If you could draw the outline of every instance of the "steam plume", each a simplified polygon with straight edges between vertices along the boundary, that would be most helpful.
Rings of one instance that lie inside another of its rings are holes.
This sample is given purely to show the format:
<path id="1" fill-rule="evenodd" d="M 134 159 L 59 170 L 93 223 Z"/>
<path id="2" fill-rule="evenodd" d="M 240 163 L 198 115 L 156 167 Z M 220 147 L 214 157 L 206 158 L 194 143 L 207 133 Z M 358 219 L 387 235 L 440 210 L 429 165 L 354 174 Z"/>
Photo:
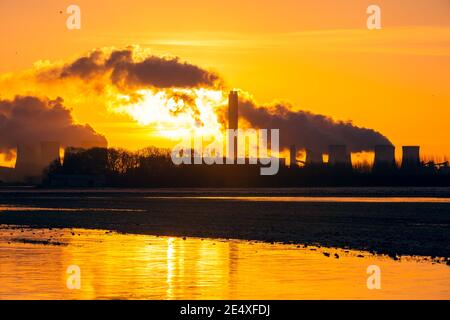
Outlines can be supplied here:
<path id="1" fill-rule="evenodd" d="M 254 128 L 276 128 L 280 129 L 280 148 L 287 148 L 291 145 L 320 152 L 326 152 L 329 145 L 341 144 L 346 145 L 351 152 L 368 151 L 373 150 L 375 145 L 392 143 L 380 133 L 372 129 L 358 127 L 349 122 L 335 121 L 329 117 L 304 111 L 293 111 L 285 105 L 278 104 L 271 107 L 261 107 L 257 106 L 250 100 L 241 101 L 239 111 L 241 116 L 245 118 Z"/>
<path id="2" fill-rule="evenodd" d="M 110 79 L 112 83 L 120 87 L 148 87 L 150 86 L 158 88 L 189 87 L 209 87 L 213 86 L 220 80 L 218 76 L 195 65 L 185 62 L 180 61 L 178 57 L 161 57 L 153 55 L 148 55 L 143 59 L 138 60 L 134 55 L 134 49 L 132 47 L 121 50 L 116 50 L 108 54 L 99 49 L 84 57 L 82 57 L 71 63 L 64 66 L 60 72 L 60 78 L 76 77 L 87 80 L 98 75 L 110 73 Z"/>
<path id="3" fill-rule="evenodd" d="M 59 141 L 64 147 L 71 146 L 78 147 L 82 146 L 83 141 L 91 141 L 96 142 L 100 145 L 106 145 L 106 141 L 105 137 L 97 133 L 88 125 L 81 125 L 75 124 L 69 109 L 63 106 L 63 101 L 60 97 L 54 100 L 42 99 L 31 96 L 17 96 L 12 100 L 0 100 L 0 151 L 7 153 L 18 145 L 39 143 L 41 141 Z"/>

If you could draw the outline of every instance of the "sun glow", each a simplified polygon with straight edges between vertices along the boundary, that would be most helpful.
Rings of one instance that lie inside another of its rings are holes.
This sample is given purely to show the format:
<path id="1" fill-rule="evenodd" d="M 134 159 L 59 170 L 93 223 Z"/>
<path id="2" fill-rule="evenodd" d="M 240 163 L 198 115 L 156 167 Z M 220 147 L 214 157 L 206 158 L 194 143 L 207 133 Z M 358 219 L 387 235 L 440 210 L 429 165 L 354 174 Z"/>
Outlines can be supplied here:
<path id="1" fill-rule="evenodd" d="M 114 111 L 127 114 L 133 118 L 140 126 L 146 127 L 150 127 L 154 130 L 154 134 L 168 138 L 178 139 L 189 134 L 206 138 L 216 137 L 222 134 L 223 126 L 219 119 L 219 110 L 226 106 L 226 97 L 222 91 L 202 88 L 187 89 L 182 88 L 160 90 L 156 89 L 144 89 L 136 91 L 137 99 L 133 100 L 130 96 L 122 95 L 118 98 L 121 102 L 119 106 L 113 108 Z"/>

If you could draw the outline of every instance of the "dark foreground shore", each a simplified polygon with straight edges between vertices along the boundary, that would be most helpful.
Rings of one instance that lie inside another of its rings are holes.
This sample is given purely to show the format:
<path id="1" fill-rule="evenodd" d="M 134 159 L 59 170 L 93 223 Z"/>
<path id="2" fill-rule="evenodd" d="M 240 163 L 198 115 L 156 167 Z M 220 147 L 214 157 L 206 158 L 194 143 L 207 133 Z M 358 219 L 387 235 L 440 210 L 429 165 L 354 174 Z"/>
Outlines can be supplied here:
<path id="1" fill-rule="evenodd" d="M 308 196 L 339 196 L 392 197 L 400 196 L 413 197 L 434 197 L 449 198 L 450 188 L 415 188 L 411 189 L 373 188 L 323 189 L 291 189 L 189 190 L 170 189 L 164 190 L 70 190 L 0 189 L 0 225 L 29 226 L 35 228 L 71 228 L 104 229 L 127 233 L 197 237 L 242 239 L 315 245 L 364 250 L 391 255 L 418 255 L 450 258 L 450 203 L 410 202 L 359 202 L 313 201 L 292 202 L 272 200 L 268 201 L 246 201 L 234 199 L 212 199 L 184 198 L 188 196 Z"/>

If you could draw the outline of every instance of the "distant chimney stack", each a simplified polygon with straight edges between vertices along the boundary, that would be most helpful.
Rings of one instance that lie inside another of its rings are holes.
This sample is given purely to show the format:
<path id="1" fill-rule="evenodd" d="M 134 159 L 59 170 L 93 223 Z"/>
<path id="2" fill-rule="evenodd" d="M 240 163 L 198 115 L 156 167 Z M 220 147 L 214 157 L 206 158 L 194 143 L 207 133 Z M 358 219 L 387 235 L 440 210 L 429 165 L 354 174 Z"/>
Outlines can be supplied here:
<path id="1" fill-rule="evenodd" d="M 420 146 L 403 146 L 402 149 L 403 153 L 402 160 L 402 166 L 401 164 L 402 169 L 415 169 L 420 167 Z"/>
<path id="2" fill-rule="evenodd" d="M 334 166 L 339 165 L 337 166 L 342 166 L 351 167 L 351 158 L 350 153 L 347 152 L 347 147 L 344 145 L 330 145 L 329 148 L 329 157 L 328 164 Z"/>

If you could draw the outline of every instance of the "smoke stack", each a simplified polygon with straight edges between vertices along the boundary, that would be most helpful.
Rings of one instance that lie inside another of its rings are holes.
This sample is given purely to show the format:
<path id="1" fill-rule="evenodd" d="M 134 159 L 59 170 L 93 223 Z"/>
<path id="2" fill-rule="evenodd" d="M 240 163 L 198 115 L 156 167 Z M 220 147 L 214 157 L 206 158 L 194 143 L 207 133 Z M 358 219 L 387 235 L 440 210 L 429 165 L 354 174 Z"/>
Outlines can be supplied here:
<path id="1" fill-rule="evenodd" d="M 290 167 L 293 168 L 297 167 L 297 161 L 296 156 L 297 154 L 297 150 L 295 145 L 291 145 L 290 148 Z"/>
<path id="2" fill-rule="evenodd" d="M 306 165 L 318 165 L 323 164 L 323 162 L 322 153 L 311 149 L 306 149 L 306 159 L 305 161 Z"/>
<path id="3" fill-rule="evenodd" d="M 238 129 L 238 92 L 236 91 L 231 91 L 229 94 L 228 116 L 228 129 Z"/>
<path id="4" fill-rule="evenodd" d="M 375 156 L 373 168 L 375 170 L 382 170 L 391 169 L 395 168 L 395 147 L 391 145 L 376 145 L 374 149 L 375 151 Z"/>
<path id="5" fill-rule="evenodd" d="M 414 169 L 419 167 L 420 165 L 420 147 L 418 146 L 403 146 L 402 149 L 403 153 L 402 160 L 402 166 L 401 164 L 402 169 Z"/>
<path id="6" fill-rule="evenodd" d="M 347 147 L 344 145 L 330 145 L 329 148 L 329 158 L 328 163 L 329 165 L 333 165 L 346 166 L 351 167 L 351 160 L 350 153 L 347 152 Z"/>
<path id="7" fill-rule="evenodd" d="M 228 129 L 235 130 L 239 129 L 238 128 L 238 109 L 239 105 L 238 98 L 238 92 L 233 90 L 234 91 L 230 91 L 228 101 Z M 234 147 L 233 150 L 229 149 L 229 152 L 233 151 L 234 155 L 234 160 L 237 160 L 238 154 L 237 156 L 238 150 L 238 138 L 237 133 L 236 135 L 233 139 L 233 143 Z M 231 148 L 230 144 L 227 148 Z"/>
<path id="8" fill-rule="evenodd" d="M 45 167 L 47 166 L 54 161 L 57 160 L 59 161 L 60 157 L 59 152 L 60 147 L 60 143 L 55 141 L 44 141 L 40 143 L 41 151 L 40 159 L 40 163 Z"/>

